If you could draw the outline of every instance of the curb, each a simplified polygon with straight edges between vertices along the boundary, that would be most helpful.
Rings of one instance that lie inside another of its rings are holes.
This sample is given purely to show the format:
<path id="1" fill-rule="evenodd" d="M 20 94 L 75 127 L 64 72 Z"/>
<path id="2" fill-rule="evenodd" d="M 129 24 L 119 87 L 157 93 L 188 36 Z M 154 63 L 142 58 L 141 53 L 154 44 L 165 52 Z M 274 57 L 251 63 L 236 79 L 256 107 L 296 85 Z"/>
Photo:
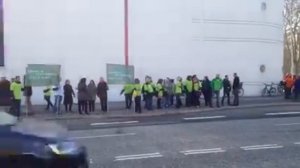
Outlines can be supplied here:
<path id="1" fill-rule="evenodd" d="M 288 102 L 286 103 L 276 103 L 256 104 L 249 105 L 235 106 L 230 106 L 218 108 L 198 109 L 189 109 L 183 110 L 176 112 L 165 112 L 167 111 L 160 113 L 151 113 L 137 114 L 132 112 L 132 114 L 128 115 L 99 115 L 101 114 L 95 115 L 91 115 L 87 116 L 85 115 L 81 116 L 67 117 L 63 116 L 49 117 L 44 118 L 44 120 L 69 120 L 88 119 L 94 118 L 99 119 L 104 119 L 123 118 L 132 118 L 130 117 L 137 118 L 146 117 L 165 116 L 169 115 L 188 114 L 194 113 L 209 112 L 215 112 L 229 110 L 234 109 L 232 110 L 245 109 L 261 107 L 283 106 L 287 106 L 300 105 L 300 103 L 294 102 Z"/>

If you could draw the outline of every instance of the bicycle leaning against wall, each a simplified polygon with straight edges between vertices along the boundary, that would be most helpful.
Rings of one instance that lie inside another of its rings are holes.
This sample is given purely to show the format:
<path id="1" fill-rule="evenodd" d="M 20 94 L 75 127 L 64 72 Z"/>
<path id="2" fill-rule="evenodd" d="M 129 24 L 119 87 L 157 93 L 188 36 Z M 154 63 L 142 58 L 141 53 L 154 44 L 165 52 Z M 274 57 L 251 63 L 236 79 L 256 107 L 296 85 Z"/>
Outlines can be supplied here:
<path id="1" fill-rule="evenodd" d="M 261 96 L 266 97 L 264 96 L 268 96 L 272 97 L 270 96 L 275 96 L 277 95 L 277 91 L 275 87 L 275 84 L 273 82 L 270 84 L 264 83 L 264 87 L 262 91 Z"/>
<path id="2" fill-rule="evenodd" d="M 244 94 L 243 82 L 240 82 L 239 87 L 239 97 L 242 97 Z"/>
<path id="3" fill-rule="evenodd" d="M 283 83 L 285 82 L 281 81 L 277 84 L 277 94 L 281 96 L 282 94 L 283 96 L 285 91 L 284 88 L 285 84 Z"/>

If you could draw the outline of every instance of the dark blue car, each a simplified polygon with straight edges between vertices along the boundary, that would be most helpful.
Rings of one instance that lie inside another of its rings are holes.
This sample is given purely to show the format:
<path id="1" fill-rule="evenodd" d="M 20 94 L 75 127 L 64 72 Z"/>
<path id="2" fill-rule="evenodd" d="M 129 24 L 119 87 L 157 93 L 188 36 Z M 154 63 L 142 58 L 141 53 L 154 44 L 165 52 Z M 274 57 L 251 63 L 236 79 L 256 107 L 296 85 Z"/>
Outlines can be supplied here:
<path id="1" fill-rule="evenodd" d="M 0 167 L 7 168 L 77 168 L 88 168 L 87 152 L 85 147 L 80 145 L 73 141 L 61 137 L 56 134 L 50 132 L 57 132 L 57 128 L 50 125 L 50 131 L 46 129 L 47 125 L 41 122 L 40 123 L 32 120 L 19 122 L 12 116 L 4 112 L 0 112 Z"/>

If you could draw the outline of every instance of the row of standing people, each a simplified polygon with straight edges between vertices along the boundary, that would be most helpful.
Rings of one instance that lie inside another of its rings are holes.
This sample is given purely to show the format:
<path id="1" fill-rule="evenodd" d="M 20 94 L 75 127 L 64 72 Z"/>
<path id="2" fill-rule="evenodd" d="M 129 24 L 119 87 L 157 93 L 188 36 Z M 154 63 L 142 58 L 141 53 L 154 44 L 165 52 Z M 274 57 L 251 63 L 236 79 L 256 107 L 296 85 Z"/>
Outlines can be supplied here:
<path id="1" fill-rule="evenodd" d="M 106 113 L 107 109 L 107 96 L 108 86 L 102 77 L 101 77 L 99 82 L 97 86 L 92 79 L 88 85 L 86 83 L 86 78 L 82 78 L 77 86 L 78 111 L 81 115 L 84 111 L 87 115 L 91 112 L 95 111 L 95 104 L 96 96 L 100 98 L 101 104 L 101 110 Z M 72 111 L 73 101 L 74 96 L 75 98 L 75 93 L 73 88 L 69 80 L 66 80 L 63 87 L 59 84 L 53 87 L 48 85 L 44 91 L 43 89 L 44 94 L 44 98 L 47 103 L 46 110 L 52 110 L 57 113 L 61 114 L 61 108 L 62 100 L 65 107 L 65 112 Z M 33 110 L 31 101 L 31 97 L 33 93 L 32 86 L 28 85 L 23 86 L 20 79 L 20 76 L 16 76 L 15 78 L 12 78 L 11 82 L 10 82 L 4 78 L 1 78 L 1 83 L 7 82 L 9 86 L 10 95 L 11 99 L 11 106 L 10 111 L 19 118 L 21 111 L 21 107 L 22 91 L 25 98 L 26 111 L 33 114 Z M 54 104 L 51 100 L 52 94 L 54 97 Z"/>
<path id="2" fill-rule="evenodd" d="M 227 98 L 228 105 L 230 105 L 230 94 L 231 88 L 233 89 L 234 99 L 233 105 L 239 105 L 238 95 L 239 83 L 240 83 L 239 78 L 235 72 L 234 79 L 232 87 L 227 75 L 222 82 L 218 74 L 211 82 L 206 76 L 203 81 L 198 80 L 197 76 L 188 76 L 187 80 L 183 82 L 182 78 L 178 77 L 176 82 L 172 79 L 163 80 L 159 79 L 156 85 L 153 83 L 151 77 L 145 77 L 145 84 L 140 84 L 140 82 L 137 78 L 134 85 L 129 84 L 125 86 L 121 93 L 125 93 L 126 108 L 130 108 L 132 103 L 132 97 L 135 102 L 135 112 L 142 112 L 141 103 L 144 99 L 146 109 L 151 110 L 153 109 L 153 97 L 157 96 L 157 108 L 168 107 L 176 105 L 176 109 L 182 107 L 181 97 L 184 93 L 186 96 L 186 106 L 200 106 L 200 96 L 203 94 L 206 106 L 212 106 L 212 95 L 215 94 L 217 99 L 216 104 L 219 108 L 220 91 L 223 87 L 224 92 L 222 100 L 222 106 L 224 103 L 225 98 Z M 100 97 L 101 109 L 105 113 L 107 110 L 107 96 L 108 86 L 104 79 L 100 77 L 100 81 L 96 87 L 94 80 L 87 85 L 86 82 L 86 78 L 82 78 L 77 86 L 78 95 L 78 111 L 81 115 L 84 111 L 87 114 L 95 110 L 95 104 L 96 96 Z M 65 84 L 62 88 L 59 83 L 56 87 L 48 86 L 44 91 L 44 97 L 47 102 L 47 111 L 51 108 L 56 112 L 60 114 L 61 112 L 60 108 L 62 101 L 65 107 L 65 111 L 72 111 L 73 99 L 75 96 L 74 90 L 69 80 L 66 80 Z M 13 106 L 18 116 L 20 115 L 21 94 L 23 90 L 26 98 L 26 104 L 32 105 L 31 104 L 30 98 L 32 94 L 32 90 L 31 86 L 22 86 L 19 75 L 17 76 L 10 86 L 10 90 L 12 93 Z M 53 92 L 55 101 L 54 106 L 51 100 L 52 91 Z M 174 104 L 174 97 L 176 98 L 176 102 Z"/>
<path id="3" fill-rule="evenodd" d="M 97 86 L 93 80 L 92 79 L 88 85 L 86 82 L 86 78 L 82 78 L 79 82 L 76 89 L 77 89 L 78 110 L 79 114 L 84 114 L 82 113 L 88 114 L 95 111 L 95 105 L 96 97 L 99 97 L 101 105 L 101 109 L 103 112 L 107 112 L 107 96 L 108 86 L 107 84 L 102 77 L 101 77 L 99 82 Z M 61 110 L 60 107 L 63 100 L 63 103 L 65 107 L 65 111 L 68 112 L 72 112 L 72 108 L 74 101 L 75 95 L 76 95 L 74 90 L 69 80 L 66 80 L 64 85 L 63 87 L 59 85 L 55 86 L 56 87 L 48 86 L 44 91 L 44 98 L 47 103 L 46 110 L 48 110 L 53 109 L 55 113 L 61 114 Z M 51 97 L 53 92 L 55 102 L 54 105 L 51 101 Z"/>
<path id="4" fill-rule="evenodd" d="M 223 88 L 223 96 L 221 102 L 222 106 L 227 97 L 227 104 L 237 106 L 239 105 L 239 99 L 238 95 L 240 86 L 240 79 L 235 72 L 232 86 L 228 76 L 226 75 L 223 80 L 222 80 L 218 74 L 211 82 L 206 75 L 203 80 L 199 80 L 196 75 L 188 76 L 184 82 L 181 77 L 177 77 L 176 83 L 173 79 L 168 78 L 165 80 L 159 79 L 155 85 L 150 77 L 146 76 L 144 85 L 143 83 L 142 85 L 139 79 L 135 79 L 134 84 L 129 83 L 125 85 L 120 94 L 125 94 L 125 104 L 127 109 L 131 109 L 133 99 L 135 106 L 135 112 L 140 113 L 142 112 L 142 99 L 145 103 L 145 109 L 149 110 L 153 110 L 153 97 L 157 97 L 156 103 L 157 109 L 172 107 L 175 103 L 175 108 L 180 108 L 183 104 L 181 99 L 182 95 L 185 95 L 185 105 L 189 107 L 193 106 L 200 107 L 200 97 L 203 93 L 205 104 L 205 106 L 213 107 L 212 103 L 212 99 L 213 95 L 216 95 L 216 106 L 220 108 L 220 93 Z M 230 102 L 230 94 L 232 90 L 234 97 L 233 103 Z M 174 102 L 174 96 L 176 101 Z"/>

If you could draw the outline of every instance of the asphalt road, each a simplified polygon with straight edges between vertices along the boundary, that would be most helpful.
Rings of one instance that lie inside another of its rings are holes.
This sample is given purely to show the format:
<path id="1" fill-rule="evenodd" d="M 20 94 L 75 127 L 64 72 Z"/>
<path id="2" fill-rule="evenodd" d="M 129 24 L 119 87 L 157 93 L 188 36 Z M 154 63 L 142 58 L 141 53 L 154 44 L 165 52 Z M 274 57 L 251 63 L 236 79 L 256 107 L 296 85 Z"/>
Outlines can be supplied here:
<path id="1" fill-rule="evenodd" d="M 161 125 L 139 126 L 112 128 L 70 131 L 69 136 L 81 143 L 87 146 L 90 156 L 91 167 L 94 168 L 183 168 L 219 168 L 298 168 L 300 164 L 300 117 L 279 117 L 277 118 L 247 119 L 241 120 L 228 120 L 205 122 L 182 123 Z"/>
<path id="2" fill-rule="evenodd" d="M 300 116 L 300 104 L 270 106 L 258 107 L 257 106 L 245 108 L 239 108 L 220 110 L 216 109 L 211 111 L 203 112 L 197 112 L 178 114 L 167 114 L 160 116 L 149 116 L 141 117 L 143 116 L 130 117 L 117 117 L 99 118 L 95 118 L 91 117 L 82 119 L 60 120 L 56 120 L 56 122 L 64 126 L 70 130 L 79 130 L 100 129 L 113 128 L 126 127 L 143 126 L 154 125 L 177 124 L 181 123 L 202 122 L 223 121 L 234 120 L 257 119 L 269 118 L 286 117 L 295 117 Z"/>

